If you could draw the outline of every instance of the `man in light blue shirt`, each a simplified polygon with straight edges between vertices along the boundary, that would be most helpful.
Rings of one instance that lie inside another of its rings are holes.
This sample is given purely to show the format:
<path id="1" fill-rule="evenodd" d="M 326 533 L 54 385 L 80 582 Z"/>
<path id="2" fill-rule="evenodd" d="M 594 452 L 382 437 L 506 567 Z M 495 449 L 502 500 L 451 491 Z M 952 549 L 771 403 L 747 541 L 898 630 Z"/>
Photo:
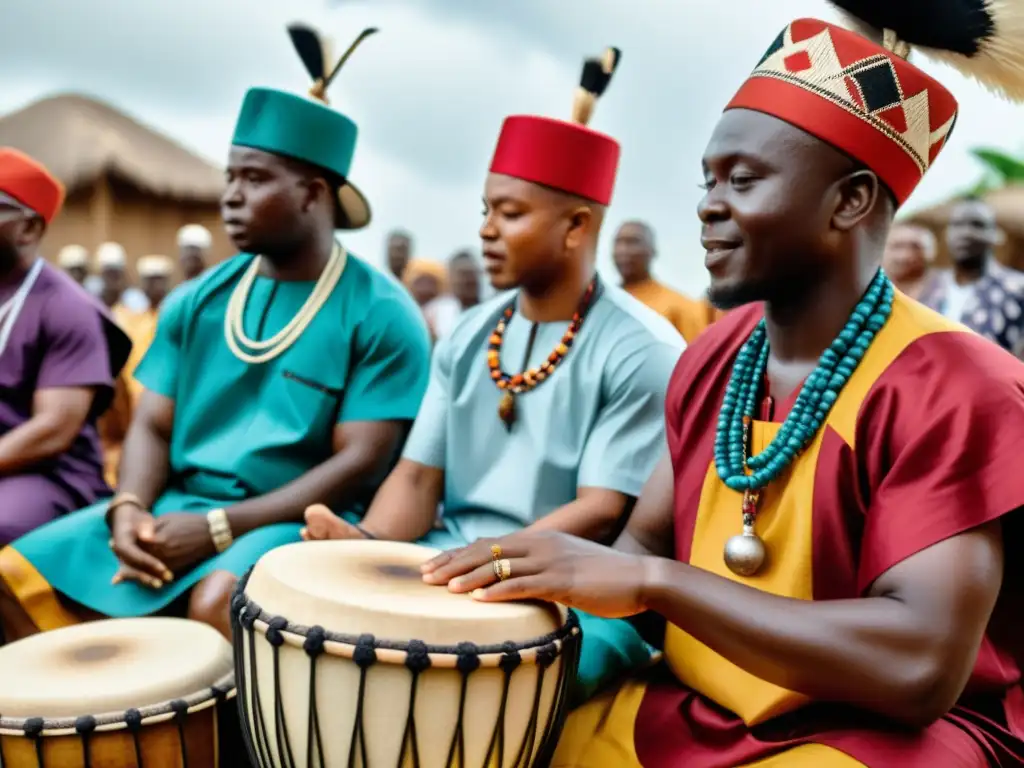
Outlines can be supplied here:
<path id="1" fill-rule="evenodd" d="M 451 333 L 436 346 L 428 389 L 399 464 L 381 488 L 362 523 L 347 524 L 325 507 L 307 509 L 307 539 L 370 538 L 419 542 L 442 550 L 462 546 L 483 537 L 497 537 L 527 528 L 565 532 L 601 542 L 614 539 L 665 449 L 664 404 L 668 380 L 685 343 L 668 322 L 616 287 L 601 282 L 593 268 L 599 232 L 612 191 L 619 150 L 615 140 L 577 124 L 517 115 L 506 120 L 485 187 L 482 235 L 485 269 L 499 296 L 462 314 Z M 650 651 L 629 624 L 581 615 L 584 637 L 579 678 L 584 696 L 614 674 L 650 661 Z"/>

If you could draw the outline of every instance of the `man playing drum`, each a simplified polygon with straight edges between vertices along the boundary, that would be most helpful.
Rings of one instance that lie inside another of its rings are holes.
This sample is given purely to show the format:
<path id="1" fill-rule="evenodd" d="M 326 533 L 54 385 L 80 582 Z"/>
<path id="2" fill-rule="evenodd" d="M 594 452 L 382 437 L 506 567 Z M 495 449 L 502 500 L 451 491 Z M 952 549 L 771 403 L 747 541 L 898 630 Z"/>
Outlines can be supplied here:
<path id="1" fill-rule="evenodd" d="M 328 77 L 319 68 L 312 99 L 261 88 L 250 89 L 242 105 L 229 158 L 222 213 L 229 234 L 242 253 L 180 286 L 164 303 L 152 346 L 134 374 L 145 388 L 125 444 L 116 497 L 66 517 L 0 552 L 0 570 L 7 598 L 2 614 L 11 637 L 74 622 L 79 614 L 54 597 L 54 591 L 97 614 L 138 617 L 160 611 L 191 591 L 189 613 L 229 634 L 227 607 L 235 579 L 268 550 L 298 538 L 303 511 L 313 502 L 331 498 L 337 509 L 359 516 L 395 460 L 424 393 L 429 375 L 429 339 L 415 306 L 398 284 L 347 252 L 335 239 L 334 230 L 363 228 L 371 216 L 365 199 L 347 179 L 357 126 L 322 100 Z M 300 28 L 292 33 L 307 62 L 310 46 L 320 47 L 314 32 Z"/>
<path id="2" fill-rule="evenodd" d="M 722 115 L 703 157 L 706 195 L 699 206 L 712 297 L 720 307 L 736 307 L 687 350 L 673 376 L 667 399 L 669 452 L 648 483 L 626 530 L 613 549 L 561 534 L 526 532 L 445 554 L 424 566 L 426 580 L 487 601 L 532 598 L 559 602 L 606 617 L 658 614 L 665 619 L 665 669 L 596 698 L 569 716 L 553 765 L 721 768 L 736 766 L 1019 766 L 1024 759 L 1024 703 L 1019 664 L 1024 657 L 1020 560 L 1005 556 L 1020 539 L 1024 493 L 1017 456 L 1024 441 L 1024 367 L 997 347 L 894 291 L 878 264 L 895 210 L 906 199 L 943 146 L 956 116 L 956 102 L 944 87 L 907 61 L 907 39 L 934 48 L 973 52 L 992 85 L 1006 85 L 996 51 L 1016 51 L 1024 41 L 994 37 L 1008 22 L 987 3 L 902 3 L 862 4 L 882 43 L 820 21 L 801 19 L 785 28 Z M 1024 94 L 1024 71 L 1015 70 L 1012 90 Z M 948 59 L 968 68 L 974 59 L 948 52 Z"/>
<path id="3" fill-rule="evenodd" d="M 387 479 L 360 528 L 344 523 L 322 505 L 307 512 L 308 539 L 370 537 L 423 543 L 443 549 L 525 528 L 569 532 L 595 541 L 613 541 L 664 448 L 663 421 L 665 387 L 684 342 L 664 319 L 595 275 L 594 257 L 605 207 L 611 199 L 620 146 L 612 139 L 584 126 L 588 113 L 576 111 L 574 124 L 540 117 L 512 116 L 505 121 L 484 189 L 483 253 L 492 286 L 505 293 L 461 316 L 450 335 L 437 344 L 429 388 L 400 463 Z M 588 690 L 607 669 L 647 662 L 650 651 L 627 622 L 585 622 L 581 681 Z M 584 71 L 584 84 L 600 94 L 612 72 L 593 59 Z M 593 97 L 585 92 L 576 110 L 591 106 Z M 444 507 L 439 529 L 434 529 L 439 502 Z"/>

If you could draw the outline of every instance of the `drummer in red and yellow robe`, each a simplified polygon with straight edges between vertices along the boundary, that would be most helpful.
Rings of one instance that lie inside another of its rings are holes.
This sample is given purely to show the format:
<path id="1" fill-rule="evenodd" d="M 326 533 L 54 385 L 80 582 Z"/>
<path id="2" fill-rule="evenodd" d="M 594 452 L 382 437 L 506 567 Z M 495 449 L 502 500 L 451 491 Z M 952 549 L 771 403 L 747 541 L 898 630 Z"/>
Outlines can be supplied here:
<path id="1" fill-rule="evenodd" d="M 1024 441 L 1024 367 L 1009 354 L 897 292 L 878 265 L 893 216 L 940 150 L 957 113 L 952 94 L 900 56 L 899 36 L 930 42 L 910 12 L 883 46 L 823 21 L 798 20 L 785 29 L 722 116 L 703 157 L 706 195 L 699 206 L 713 301 L 734 310 L 687 348 L 673 375 L 665 408 L 669 453 L 649 480 L 623 534 L 611 549 L 565 535 L 525 532 L 447 552 L 425 566 L 425 580 L 483 600 L 544 599 L 609 618 L 663 619 L 665 666 L 597 696 L 567 717 L 553 767 L 733 768 L 737 766 L 912 768 L 1018 766 L 1024 763 L 1024 621 L 1024 565 L 1011 555 L 1024 530 L 1019 454 Z M 886 77 L 898 78 L 908 118 L 905 132 L 864 108 L 884 97 Z M 929 7 L 929 22 L 947 30 L 967 30 L 969 20 Z"/>

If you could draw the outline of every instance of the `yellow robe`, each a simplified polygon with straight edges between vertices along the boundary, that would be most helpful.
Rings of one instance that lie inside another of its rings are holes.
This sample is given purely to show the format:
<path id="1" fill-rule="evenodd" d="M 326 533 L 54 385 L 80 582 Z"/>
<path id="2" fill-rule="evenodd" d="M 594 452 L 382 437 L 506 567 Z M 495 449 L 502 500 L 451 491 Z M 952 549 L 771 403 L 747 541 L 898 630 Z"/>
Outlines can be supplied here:
<path id="1" fill-rule="evenodd" d="M 104 474 L 107 481 L 113 488 L 116 484 L 122 446 L 135 407 L 144 387 L 134 378 L 134 372 L 151 344 L 156 330 L 158 310 L 152 308 L 140 313 L 129 310 L 119 303 L 112 310 L 115 319 L 132 341 L 132 348 L 127 362 L 115 383 L 114 399 L 110 408 L 99 421 L 99 428 L 104 457 Z"/>
<path id="2" fill-rule="evenodd" d="M 720 317 L 721 313 L 713 308 L 705 299 L 693 300 L 652 279 L 624 286 L 624 290 L 647 306 L 666 318 L 680 333 L 688 343 L 692 343 L 704 330 Z"/>

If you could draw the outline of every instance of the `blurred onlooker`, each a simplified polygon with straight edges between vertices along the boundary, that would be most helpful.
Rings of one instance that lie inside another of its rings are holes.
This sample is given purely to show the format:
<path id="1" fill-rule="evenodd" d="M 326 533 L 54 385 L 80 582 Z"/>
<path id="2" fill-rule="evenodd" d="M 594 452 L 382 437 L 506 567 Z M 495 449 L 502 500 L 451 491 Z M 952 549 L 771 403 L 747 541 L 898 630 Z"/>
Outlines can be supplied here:
<path id="1" fill-rule="evenodd" d="M 925 227 L 910 223 L 897 223 L 891 229 L 884 252 L 882 266 L 897 288 L 912 298 L 919 299 L 932 276 L 929 271 L 935 259 L 937 251 L 937 242 L 932 232 Z"/>
<path id="2" fill-rule="evenodd" d="M 995 257 L 995 248 L 1002 242 L 1003 236 L 991 207 L 981 199 L 969 198 L 958 202 L 952 209 L 946 231 L 946 242 L 953 264 L 952 269 L 938 272 L 935 279 L 928 282 L 919 300 L 953 320 L 960 322 L 1006 349 L 1018 357 L 1024 356 L 1024 274 L 1000 265 Z"/>
<path id="3" fill-rule="evenodd" d="M 419 306 L 424 307 L 447 291 L 448 285 L 447 271 L 444 265 L 435 261 L 423 259 L 414 259 L 409 261 L 403 272 L 403 282 Z"/>
<path id="4" fill-rule="evenodd" d="M 189 224 L 179 230 L 177 236 L 177 243 L 179 251 L 179 260 L 184 280 L 188 281 L 200 275 L 207 267 L 209 260 L 209 252 L 212 245 L 212 235 L 208 229 L 198 224 Z"/>
<path id="5" fill-rule="evenodd" d="M 632 296 L 663 316 L 676 328 L 689 344 L 717 318 L 717 312 L 705 301 L 696 301 L 680 294 L 654 279 L 651 272 L 651 265 L 656 253 L 654 231 L 647 223 L 640 221 L 627 221 L 621 225 L 615 236 L 613 258 L 622 281 L 622 288 Z"/>
<path id="6" fill-rule="evenodd" d="M 449 281 L 451 293 L 458 303 L 461 312 L 479 304 L 481 300 L 482 270 L 479 261 L 471 251 L 459 251 L 448 262 Z"/>
<path id="7" fill-rule="evenodd" d="M 149 307 L 143 312 L 134 312 L 119 303 L 112 309 L 116 320 L 132 341 L 132 349 L 127 361 L 115 383 L 114 399 L 110 408 L 98 424 L 104 456 L 104 471 L 108 484 L 115 485 L 124 440 L 136 406 L 143 392 L 143 387 L 134 377 L 134 372 L 146 353 L 155 335 L 160 306 L 170 290 L 173 271 L 173 262 L 165 256 L 146 256 L 139 259 L 137 266 L 141 289 L 149 302 Z"/>
<path id="8" fill-rule="evenodd" d="M 107 242 L 100 245 L 96 252 L 96 264 L 98 273 L 102 283 L 99 297 L 108 308 L 115 309 L 119 304 L 134 312 L 142 312 L 149 308 L 149 303 L 145 295 L 138 289 L 129 285 L 127 277 L 127 259 L 125 250 L 119 243 Z"/>
<path id="9" fill-rule="evenodd" d="M 448 260 L 448 280 L 450 293 L 442 295 L 429 302 L 423 309 L 428 324 L 436 338 L 442 338 L 450 332 L 458 318 L 464 311 L 479 304 L 481 299 L 482 270 L 475 256 L 470 251 L 460 251 Z"/>
<path id="10" fill-rule="evenodd" d="M 423 259 L 411 259 L 403 270 L 403 283 L 421 310 L 434 340 L 440 338 L 439 331 L 433 324 L 433 303 L 445 294 L 448 289 L 448 277 L 445 265 L 435 261 Z"/>
<path id="11" fill-rule="evenodd" d="M 148 349 L 155 334 L 160 306 L 170 291 L 173 265 L 170 259 L 161 255 L 153 255 L 140 258 L 136 266 L 141 289 L 150 305 L 143 312 L 133 312 L 122 305 L 114 306 L 115 317 L 132 340 L 132 352 L 124 369 L 133 403 L 141 396 L 142 386 L 133 378 L 134 371 Z"/>
<path id="12" fill-rule="evenodd" d="M 412 238 L 406 231 L 395 230 L 388 234 L 386 249 L 387 266 L 392 275 L 397 279 L 404 282 L 406 268 L 411 260 L 412 250 Z"/>
<path id="13" fill-rule="evenodd" d="M 84 286 L 89 274 L 89 254 L 87 249 L 80 245 L 67 245 L 60 250 L 57 257 L 58 266 L 78 284 Z"/>

